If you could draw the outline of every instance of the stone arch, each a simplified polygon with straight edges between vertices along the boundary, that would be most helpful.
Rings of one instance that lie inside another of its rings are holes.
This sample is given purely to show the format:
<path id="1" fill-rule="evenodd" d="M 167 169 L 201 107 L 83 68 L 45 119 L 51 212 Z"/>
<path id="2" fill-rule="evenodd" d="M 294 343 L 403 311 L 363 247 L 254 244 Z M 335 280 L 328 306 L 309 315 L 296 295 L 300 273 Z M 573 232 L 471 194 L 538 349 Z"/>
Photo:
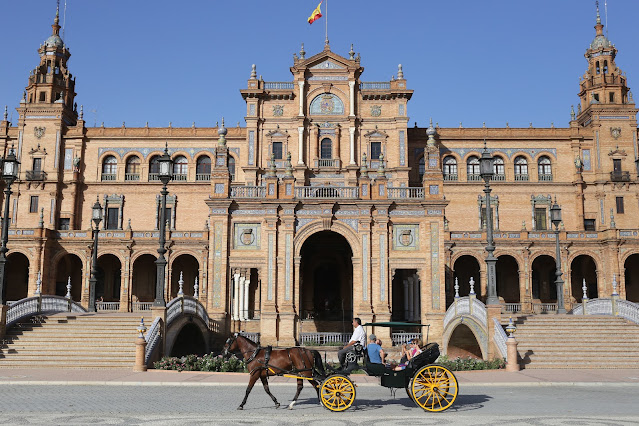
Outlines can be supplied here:
<path id="1" fill-rule="evenodd" d="M 293 242 L 294 248 L 294 256 L 299 257 L 301 254 L 301 249 L 305 241 L 315 233 L 326 230 L 337 233 L 344 237 L 349 244 L 355 258 L 359 258 L 360 254 L 360 244 L 358 235 L 347 225 L 334 221 L 329 229 L 325 229 L 321 219 L 319 219 L 306 225 L 296 235 Z"/>
<path id="2" fill-rule="evenodd" d="M 307 99 L 311 101 L 308 102 L 308 106 L 309 114 L 310 116 L 310 105 L 313 100 L 319 96 L 325 93 L 334 95 L 339 97 L 345 107 L 347 102 L 344 102 L 345 99 L 348 100 L 350 95 L 334 85 L 329 89 L 331 90 L 326 91 L 323 86 L 319 86 L 307 93 Z"/>
<path id="3" fill-rule="evenodd" d="M 451 321 L 445 329 L 442 337 L 443 345 L 442 353 L 446 355 L 448 354 L 449 347 L 451 346 L 451 339 L 453 336 L 455 331 L 460 325 L 464 325 L 470 332 L 474 338 L 481 352 L 480 357 L 485 360 L 488 358 L 488 336 L 484 327 L 471 317 L 464 316 L 460 316 Z M 470 335 L 466 334 L 462 336 L 466 341 Z M 452 344 L 460 344 L 454 340 L 453 340 Z"/>
<path id="4" fill-rule="evenodd" d="M 496 268 L 496 283 L 497 295 L 507 303 L 520 303 L 521 299 L 519 281 L 520 268 L 519 263 L 515 257 L 509 254 L 502 254 L 497 257 Z"/>
<path id="5" fill-rule="evenodd" d="M 28 297 L 28 289 L 30 265 L 30 261 L 29 257 L 20 251 L 12 251 L 7 255 L 5 290 L 5 300 L 10 301 L 16 301 Z"/>
<path id="6" fill-rule="evenodd" d="M 192 163 L 194 159 L 188 151 L 180 149 L 176 149 L 175 151 L 169 154 L 171 158 L 171 159 L 175 159 L 177 157 L 181 156 L 185 157 L 188 161 L 189 166 Z"/>
<path id="7" fill-rule="evenodd" d="M 541 157 L 546 156 L 551 160 L 551 165 L 555 165 L 557 160 L 556 155 L 549 151 L 543 149 L 535 153 L 534 160 L 535 160 L 535 164 L 538 162 Z"/>
<path id="8" fill-rule="evenodd" d="M 182 356 L 192 354 L 203 355 L 210 352 L 210 333 L 205 323 L 197 315 L 188 315 L 182 314 L 169 324 L 166 334 L 166 343 L 167 353 L 171 356 Z"/>
<path id="9" fill-rule="evenodd" d="M 101 253 L 98 258 L 97 267 L 95 296 L 96 300 L 100 300 L 108 302 L 120 301 L 121 284 L 122 268 L 123 263 L 121 259 L 118 255 L 110 253 Z"/>
<path id="10" fill-rule="evenodd" d="M 598 296 L 598 273 L 599 269 L 595 258 L 585 253 L 581 253 L 571 258 L 570 265 L 571 288 L 573 297 L 577 301 L 581 301 L 583 297 L 583 292 L 582 288 L 584 279 L 586 280 L 587 294 L 590 299 L 597 298 Z"/>
<path id="11" fill-rule="evenodd" d="M 170 300 L 178 296 L 180 273 L 183 273 L 183 291 L 185 295 L 194 296 L 194 284 L 196 276 L 199 281 L 199 273 L 201 269 L 201 266 L 197 256 L 187 251 L 183 251 L 178 254 L 172 255 L 170 265 L 170 281 L 169 288 Z"/>
<path id="12" fill-rule="evenodd" d="M 140 250 L 131 255 L 130 260 L 131 265 L 139 258 L 144 255 L 149 255 L 153 256 L 157 258 L 158 252 L 157 254 L 157 250 L 154 250 L 151 249 L 147 250 Z"/>
<path id="13" fill-rule="evenodd" d="M 626 256 L 623 263 L 624 267 L 624 278 L 625 296 L 626 300 L 637 303 L 639 303 L 639 253 L 634 252 Z"/>
<path id="14" fill-rule="evenodd" d="M 472 150 L 465 153 L 462 158 L 464 165 L 468 162 L 469 158 L 475 156 L 481 158 L 481 152 Z"/>
<path id="15" fill-rule="evenodd" d="M 99 156 L 98 163 L 99 164 L 101 168 L 105 158 L 111 156 L 115 157 L 118 161 L 118 165 L 122 162 L 122 158 L 118 152 L 114 150 L 109 150 L 104 152 Z"/>
<path id="16" fill-rule="evenodd" d="M 84 285 L 84 263 L 81 256 L 75 253 L 66 251 L 59 254 L 54 262 L 55 268 L 54 276 L 55 280 L 55 294 L 59 296 L 65 296 L 67 292 L 66 287 L 70 277 L 71 289 L 71 297 L 73 301 L 80 302 Z"/>
<path id="17" fill-rule="evenodd" d="M 447 307 L 454 302 L 455 291 L 454 287 L 455 283 L 455 278 L 457 278 L 459 287 L 459 295 L 463 297 L 468 295 L 470 291 L 470 277 L 472 277 L 474 281 L 474 290 L 479 299 L 481 295 L 481 264 L 477 257 L 469 253 L 468 253 L 455 256 L 454 260 L 451 259 L 453 279 L 449 290 L 446 294 L 446 303 Z"/>
<path id="18" fill-rule="evenodd" d="M 532 279 L 531 288 L 533 300 L 538 300 L 538 303 L 553 303 L 557 301 L 557 297 L 556 286 L 554 285 L 556 266 L 556 261 L 554 257 L 548 254 L 537 254 L 531 262 L 531 269 Z"/>
<path id="19" fill-rule="evenodd" d="M 151 302 L 155 300 L 155 291 L 157 275 L 157 270 L 155 262 L 158 258 L 154 255 L 145 253 L 136 256 L 135 260 L 131 260 L 132 268 L 132 279 L 130 295 L 132 302 Z"/>

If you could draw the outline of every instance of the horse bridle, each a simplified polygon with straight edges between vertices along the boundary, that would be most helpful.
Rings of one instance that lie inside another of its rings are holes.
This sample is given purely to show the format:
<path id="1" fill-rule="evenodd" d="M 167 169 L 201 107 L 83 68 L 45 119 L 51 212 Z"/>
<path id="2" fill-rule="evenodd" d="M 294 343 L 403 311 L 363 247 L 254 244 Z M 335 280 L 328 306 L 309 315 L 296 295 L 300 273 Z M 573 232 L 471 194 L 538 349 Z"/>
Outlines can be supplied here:
<path id="1" fill-rule="evenodd" d="M 224 348 L 223 356 L 227 356 L 229 352 L 229 350 L 228 350 L 234 341 L 236 341 L 240 334 L 236 333 L 235 332 L 232 336 L 227 339 L 225 343 Z M 258 344 L 249 359 L 245 361 L 246 363 L 247 364 L 254 360 L 258 353 L 261 348 Z M 241 351 L 240 349 L 239 353 L 243 355 L 252 352 L 250 351 Z"/>

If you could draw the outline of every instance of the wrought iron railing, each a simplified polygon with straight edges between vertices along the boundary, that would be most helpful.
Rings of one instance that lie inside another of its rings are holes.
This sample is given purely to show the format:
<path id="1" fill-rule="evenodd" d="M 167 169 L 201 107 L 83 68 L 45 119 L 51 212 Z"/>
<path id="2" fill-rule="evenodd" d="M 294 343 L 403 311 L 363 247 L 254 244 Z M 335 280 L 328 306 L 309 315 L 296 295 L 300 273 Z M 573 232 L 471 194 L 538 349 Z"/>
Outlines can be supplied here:
<path id="1" fill-rule="evenodd" d="M 38 170 L 29 170 L 27 171 L 26 172 L 26 180 L 31 181 L 41 181 L 46 180 L 48 174 L 44 171 Z"/>
<path id="2" fill-rule="evenodd" d="M 401 187 L 399 188 L 388 188 L 388 198 L 393 199 L 423 199 L 425 193 L 423 187 Z"/>
<path id="3" fill-rule="evenodd" d="M 630 175 L 628 171 L 613 171 L 611 172 L 610 173 L 610 180 L 614 182 L 630 182 Z"/>

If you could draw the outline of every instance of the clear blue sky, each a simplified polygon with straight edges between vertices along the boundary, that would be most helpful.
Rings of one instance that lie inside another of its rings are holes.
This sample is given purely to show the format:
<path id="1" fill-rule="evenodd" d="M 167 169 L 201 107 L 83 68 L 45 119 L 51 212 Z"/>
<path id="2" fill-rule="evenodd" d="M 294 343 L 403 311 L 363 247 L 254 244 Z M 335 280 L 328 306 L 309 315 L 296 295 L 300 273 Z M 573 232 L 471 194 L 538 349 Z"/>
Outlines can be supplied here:
<path id="1" fill-rule="evenodd" d="M 332 50 L 346 57 L 351 43 L 360 54 L 364 81 L 388 80 L 397 73 L 397 64 L 402 63 L 409 88 L 416 90 L 407 110 L 412 121 L 426 127 L 429 116 L 444 126 L 480 127 L 485 120 L 488 127 L 521 126 L 567 126 L 571 104 L 577 104 L 578 81 L 587 66 L 583 54 L 595 35 L 595 0 L 478 1 L 464 0 L 426 1 L 328 0 L 329 37 Z M 190 126 L 194 120 L 198 126 L 211 126 L 224 115 L 228 124 L 244 123 L 245 104 L 238 91 L 246 85 L 253 62 L 266 81 L 291 81 L 292 56 L 304 41 L 308 57 L 324 47 L 324 17 L 310 25 L 305 21 L 319 0 L 224 1 L 220 0 L 113 0 L 105 1 L 67 0 L 65 41 L 71 51 L 70 70 L 77 78 L 77 103 L 83 105 L 88 126 L 105 121 L 105 126 L 143 126 L 147 120 L 150 126 Z M 38 64 L 37 47 L 50 35 L 55 9 L 55 0 L 4 1 L 2 6 L 0 28 L 4 57 L 0 66 L 0 105 L 8 104 L 13 118 L 30 70 Z M 619 50 L 617 65 L 627 73 L 629 85 L 639 84 L 639 24 L 639 0 L 608 0 L 609 37 Z"/>

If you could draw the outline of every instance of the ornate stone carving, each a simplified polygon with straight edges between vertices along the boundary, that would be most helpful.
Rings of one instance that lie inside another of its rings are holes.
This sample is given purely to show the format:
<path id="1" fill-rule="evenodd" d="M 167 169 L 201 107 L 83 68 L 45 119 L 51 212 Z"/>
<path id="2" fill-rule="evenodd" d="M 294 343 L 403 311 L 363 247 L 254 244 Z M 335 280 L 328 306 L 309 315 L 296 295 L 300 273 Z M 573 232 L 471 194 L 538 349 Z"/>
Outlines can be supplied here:
<path id="1" fill-rule="evenodd" d="M 36 126 L 38 127 L 34 127 L 34 134 L 37 139 L 43 138 L 42 137 L 45 135 L 46 129 L 45 127 Z"/>

